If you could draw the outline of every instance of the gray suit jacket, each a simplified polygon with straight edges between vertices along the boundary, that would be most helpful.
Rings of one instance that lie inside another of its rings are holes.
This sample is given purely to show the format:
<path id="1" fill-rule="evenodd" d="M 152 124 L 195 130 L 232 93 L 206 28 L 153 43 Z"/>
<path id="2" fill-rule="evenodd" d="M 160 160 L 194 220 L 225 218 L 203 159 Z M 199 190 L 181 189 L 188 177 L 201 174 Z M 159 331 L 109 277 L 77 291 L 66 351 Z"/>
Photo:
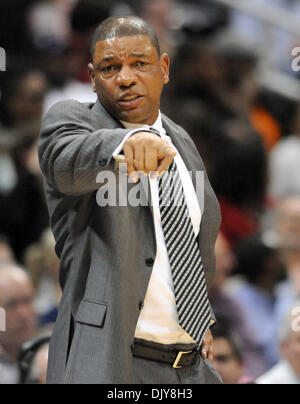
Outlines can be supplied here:
<path id="1" fill-rule="evenodd" d="M 148 207 L 99 207 L 96 201 L 96 194 L 99 188 L 96 178 L 101 170 L 115 171 L 115 163 L 112 157 L 114 151 L 130 130 L 125 129 L 106 112 L 99 102 L 93 105 L 69 101 L 56 104 L 45 117 L 40 134 L 39 153 L 52 229 L 56 240 L 56 251 L 61 261 L 60 280 L 63 290 L 63 295 L 51 343 L 48 373 L 48 384 L 98 384 L 107 383 L 130 384 L 134 382 L 131 348 L 136 327 L 147 289 L 156 255 L 156 243 L 152 210 Z M 215 260 L 214 247 L 220 224 L 220 212 L 217 200 L 205 174 L 205 196 L 197 194 L 203 213 L 199 244 L 203 260 L 208 288 L 212 283 L 215 273 Z M 182 157 L 189 171 L 204 171 L 203 163 L 189 135 L 167 118 L 163 116 L 163 125 Z"/>

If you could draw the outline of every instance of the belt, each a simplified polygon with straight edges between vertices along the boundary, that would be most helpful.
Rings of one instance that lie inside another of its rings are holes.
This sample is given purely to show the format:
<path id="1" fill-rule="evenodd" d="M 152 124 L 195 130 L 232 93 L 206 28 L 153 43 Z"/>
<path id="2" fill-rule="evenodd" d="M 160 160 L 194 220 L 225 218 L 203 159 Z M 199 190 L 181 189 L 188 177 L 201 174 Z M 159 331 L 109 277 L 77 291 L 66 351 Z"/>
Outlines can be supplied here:
<path id="1" fill-rule="evenodd" d="M 160 362 L 172 365 L 173 369 L 179 369 L 183 367 L 191 366 L 195 364 L 199 355 L 198 345 L 190 348 L 192 349 L 182 350 L 176 346 L 164 346 L 160 344 L 145 342 L 141 340 L 135 340 L 132 348 L 132 352 L 133 356 Z"/>

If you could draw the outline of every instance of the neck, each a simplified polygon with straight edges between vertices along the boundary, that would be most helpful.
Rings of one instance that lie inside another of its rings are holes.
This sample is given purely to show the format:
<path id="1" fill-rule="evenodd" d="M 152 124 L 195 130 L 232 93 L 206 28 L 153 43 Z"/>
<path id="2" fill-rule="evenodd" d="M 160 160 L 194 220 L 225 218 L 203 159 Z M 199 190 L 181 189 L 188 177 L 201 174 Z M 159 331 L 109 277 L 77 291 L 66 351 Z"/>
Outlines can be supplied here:
<path id="1" fill-rule="evenodd" d="M 157 121 L 159 117 L 160 113 L 159 110 L 156 116 L 156 117 L 156 118 L 143 121 L 144 122 L 132 122 L 121 120 L 122 123 L 126 125 L 126 124 L 133 128 L 139 128 L 141 126 L 145 126 L 145 125 L 149 126 L 153 126 Z"/>

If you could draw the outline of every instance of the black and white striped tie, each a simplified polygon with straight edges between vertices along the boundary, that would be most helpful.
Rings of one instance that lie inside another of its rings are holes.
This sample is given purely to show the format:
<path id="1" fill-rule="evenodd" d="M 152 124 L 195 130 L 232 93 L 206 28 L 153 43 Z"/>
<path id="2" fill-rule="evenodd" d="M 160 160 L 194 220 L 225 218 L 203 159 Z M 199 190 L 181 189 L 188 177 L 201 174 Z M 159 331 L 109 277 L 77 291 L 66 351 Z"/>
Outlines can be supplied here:
<path id="1" fill-rule="evenodd" d="M 211 315 L 203 266 L 200 252 L 186 200 L 181 180 L 176 163 L 174 160 L 168 171 L 158 180 L 159 188 L 159 200 L 162 226 L 173 278 L 175 296 L 179 321 L 179 323 L 186 332 L 201 346 L 204 338 L 209 328 L 211 319 Z"/>

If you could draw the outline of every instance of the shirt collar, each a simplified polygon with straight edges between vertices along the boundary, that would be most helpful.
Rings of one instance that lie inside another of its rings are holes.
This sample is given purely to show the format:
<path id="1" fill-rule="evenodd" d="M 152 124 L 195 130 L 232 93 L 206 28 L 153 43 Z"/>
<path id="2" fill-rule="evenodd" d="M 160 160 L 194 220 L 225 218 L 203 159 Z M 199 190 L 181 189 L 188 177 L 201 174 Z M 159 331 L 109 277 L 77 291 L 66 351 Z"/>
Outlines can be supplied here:
<path id="1" fill-rule="evenodd" d="M 149 126 L 150 125 L 142 125 L 142 126 L 139 124 L 130 123 L 122 121 L 121 122 L 126 129 L 133 129 L 144 128 L 148 128 L 146 129 L 152 128 L 156 129 L 160 133 L 165 133 L 162 122 L 161 110 L 159 113 L 158 117 L 156 121 L 153 125 Z"/>

